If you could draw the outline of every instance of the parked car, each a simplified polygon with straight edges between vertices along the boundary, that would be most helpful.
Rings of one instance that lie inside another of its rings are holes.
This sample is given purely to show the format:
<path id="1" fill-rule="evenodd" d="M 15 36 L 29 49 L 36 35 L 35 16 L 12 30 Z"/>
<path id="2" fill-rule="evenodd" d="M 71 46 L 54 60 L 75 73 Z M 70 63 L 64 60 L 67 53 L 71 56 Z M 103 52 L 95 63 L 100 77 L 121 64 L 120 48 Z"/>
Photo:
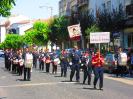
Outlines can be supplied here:
<path id="1" fill-rule="evenodd" d="M 0 50 L 0 57 L 4 57 L 4 51 L 2 50 Z"/>
<path id="2" fill-rule="evenodd" d="M 108 73 L 113 73 L 113 71 L 115 71 L 117 64 L 117 60 L 115 58 L 115 54 L 107 54 L 105 57 L 105 63 L 104 67 L 105 71 L 110 72 Z"/>

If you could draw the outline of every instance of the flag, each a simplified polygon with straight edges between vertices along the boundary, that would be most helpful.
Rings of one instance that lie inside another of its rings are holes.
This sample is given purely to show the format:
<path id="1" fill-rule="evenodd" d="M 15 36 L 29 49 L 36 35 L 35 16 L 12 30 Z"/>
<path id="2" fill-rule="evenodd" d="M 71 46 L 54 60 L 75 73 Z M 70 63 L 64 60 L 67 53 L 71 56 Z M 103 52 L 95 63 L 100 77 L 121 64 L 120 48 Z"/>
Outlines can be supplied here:
<path id="1" fill-rule="evenodd" d="M 76 24 L 76 25 L 69 26 L 67 27 L 68 29 L 69 35 L 71 40 L 77 40 L 75 41 L 80 40 L 81 35 L 81 31 L 80 24 Z"/>

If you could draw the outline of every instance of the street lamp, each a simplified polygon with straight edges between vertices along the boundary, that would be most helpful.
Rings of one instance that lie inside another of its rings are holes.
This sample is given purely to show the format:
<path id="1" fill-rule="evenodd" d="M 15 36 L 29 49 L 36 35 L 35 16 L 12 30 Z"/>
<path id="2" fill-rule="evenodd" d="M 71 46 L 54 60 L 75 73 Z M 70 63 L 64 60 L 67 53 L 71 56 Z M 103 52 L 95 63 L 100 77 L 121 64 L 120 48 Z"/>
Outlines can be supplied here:
<path id="1" fill-rule="evenodd" d="M 52 15 L 53 7 L 49 6 L 48 6 L 42 5 L 44 6 L 39 6 L 39 8 L 45 8 L 43 7 L 48 8 L 49 8 L 51 12 L 51 17 L 52 19 Z"/>

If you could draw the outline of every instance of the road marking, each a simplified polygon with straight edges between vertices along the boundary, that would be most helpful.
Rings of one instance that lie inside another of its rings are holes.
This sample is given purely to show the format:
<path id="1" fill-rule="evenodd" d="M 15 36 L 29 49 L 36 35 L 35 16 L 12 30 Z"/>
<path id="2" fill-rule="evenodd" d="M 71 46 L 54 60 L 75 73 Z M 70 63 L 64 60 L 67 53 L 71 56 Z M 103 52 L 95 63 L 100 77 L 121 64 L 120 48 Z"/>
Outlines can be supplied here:
<path id="1" fill-rule="evenodd" d="M 51 85 L 64 84 L 62 83 L 68 84 L 75 83 L 77 82 L 49 82 L 47 83 L 32 83 L 28 84 L 14 85 L 10 85 L 4 86 L 0 86 L 0 88 L 6 88 L 19 87 L 24 87 L 37 86 L 47 85 Z"/>
<path id="2" fill-rule="evenodd" d="M 109 77 L 106 75 L 105 74 L 104 78 L 117 81 L 124 83 L 124 84 L 133 85 L 133 80 L 128 80 L 123 78 L 119 78 Z"/>

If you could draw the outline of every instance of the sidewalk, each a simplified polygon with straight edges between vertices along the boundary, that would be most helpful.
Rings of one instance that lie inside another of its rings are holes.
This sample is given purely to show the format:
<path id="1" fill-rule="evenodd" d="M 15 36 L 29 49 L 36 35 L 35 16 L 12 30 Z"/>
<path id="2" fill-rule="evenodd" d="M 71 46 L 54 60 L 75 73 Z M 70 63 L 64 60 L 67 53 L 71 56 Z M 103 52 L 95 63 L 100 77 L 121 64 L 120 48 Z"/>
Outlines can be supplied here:
<path id="1" fill-rule="evenodd" d="M 133 85 L 133 78 L 129 77 L 115 77 L 117 76 L 110 74 L 106 74 L 105 72 L 104 77 L 104 78 L 112 80 L 118 81 L 122 83 L 128 84 L 129 85 Z"/>

